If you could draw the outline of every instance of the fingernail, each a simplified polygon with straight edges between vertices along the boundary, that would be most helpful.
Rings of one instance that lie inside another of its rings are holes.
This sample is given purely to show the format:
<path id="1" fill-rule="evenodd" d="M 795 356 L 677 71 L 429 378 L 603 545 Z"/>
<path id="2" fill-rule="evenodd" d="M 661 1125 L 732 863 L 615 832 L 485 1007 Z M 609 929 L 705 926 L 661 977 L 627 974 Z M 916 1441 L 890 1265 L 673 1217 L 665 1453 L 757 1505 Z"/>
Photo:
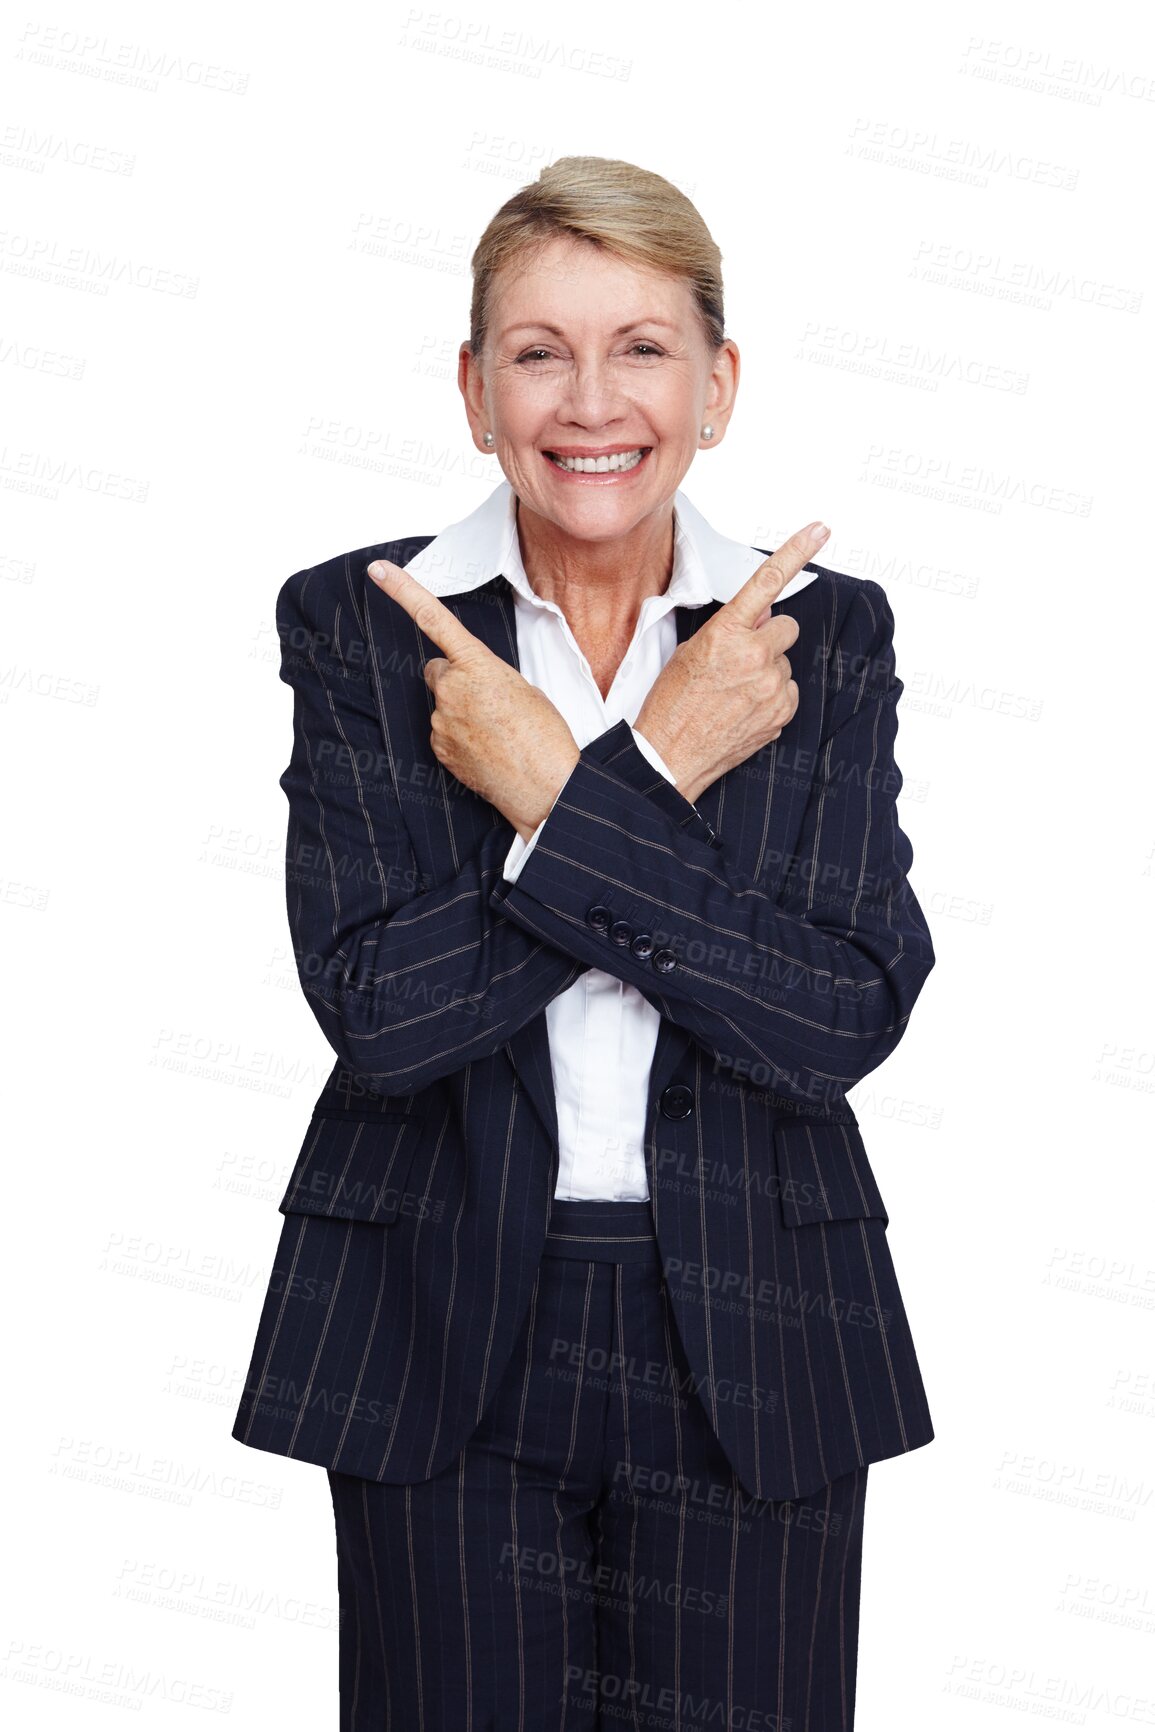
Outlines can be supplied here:
<path id="1" fill-rule="evenodd" d="M 367 570 L 369 575 L 376 580 L 386 576 L 386 569 L 382 561 L 374 561 L 368 565 Z"/>
<path id="2" fill-rule="evenodd" d="M 829 535 L 829 528 L 824 524 L 820 522 L 816 522 L 810 526 L 809 534 L 815 546 L 821 545 Z"/>

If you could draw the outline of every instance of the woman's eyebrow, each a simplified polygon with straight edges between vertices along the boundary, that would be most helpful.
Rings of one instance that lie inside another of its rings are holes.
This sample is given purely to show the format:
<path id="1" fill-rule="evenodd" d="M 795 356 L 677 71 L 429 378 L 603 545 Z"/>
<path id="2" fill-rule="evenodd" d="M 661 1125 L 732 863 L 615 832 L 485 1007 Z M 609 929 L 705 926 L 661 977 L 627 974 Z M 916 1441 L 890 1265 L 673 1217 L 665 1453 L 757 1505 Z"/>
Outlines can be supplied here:
<path id="1" fill-rule="evenodd" d="M 499 334 L 502 339 L 516 331 L 532 329 L 543 330 L 562 337 L 565 333 L 560 328 L 542 321 L 527 321 L 508 326 Z M 617 327 L 611 334 L 615 336 L 625 334 L 632 330 L 646 326 L 660 326 L 672 330 L 678 327 L 671 322 L 658 318 L 642 318 Z"/>

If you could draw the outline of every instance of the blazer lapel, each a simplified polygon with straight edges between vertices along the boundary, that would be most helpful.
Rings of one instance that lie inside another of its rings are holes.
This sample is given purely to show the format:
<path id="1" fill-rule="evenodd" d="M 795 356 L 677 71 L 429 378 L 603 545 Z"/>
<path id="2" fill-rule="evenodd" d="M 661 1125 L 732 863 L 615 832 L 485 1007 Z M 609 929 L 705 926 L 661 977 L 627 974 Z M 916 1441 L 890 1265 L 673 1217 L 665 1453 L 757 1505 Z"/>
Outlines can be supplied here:
<path id="1" fill-rule="evenodd" d="M 515 605 L 509 580 L 500 575 L 474 590 L 442 598 L 443 604 L 456 614 L 462 624 L 494 653 L 520 671 L 517 643 Z M 522 1084 L 534 1104 L 556 1150 L 560 1142 L 546 1018 L 543 1010 L 509 1038 L 505 1048 Z"/>
<path id="2" fill-rule="evenodd" d="M 656 1041 L 648 1082 L 650 1115 L 655 1111 L 658 1099 L 683 1058 L 688 1054 L 694 1043 L 691 1035 L 679 1025 L 663 1016 Z M 677 606 L 674 610 L 678 645 L 685 643 L 723 604 L 715 600 L 695 607 Z M 694 803 L 715 828 L 719 802 L 717 781 Z M 655 1176 L 650 1171 L 650 1188 L 653 1195 Z M 653 996 L 660 1000 L 660 991 L 656 989 Z M 647 1139 L 647 1156 L 650 1152 L 650 1143 Z"/>

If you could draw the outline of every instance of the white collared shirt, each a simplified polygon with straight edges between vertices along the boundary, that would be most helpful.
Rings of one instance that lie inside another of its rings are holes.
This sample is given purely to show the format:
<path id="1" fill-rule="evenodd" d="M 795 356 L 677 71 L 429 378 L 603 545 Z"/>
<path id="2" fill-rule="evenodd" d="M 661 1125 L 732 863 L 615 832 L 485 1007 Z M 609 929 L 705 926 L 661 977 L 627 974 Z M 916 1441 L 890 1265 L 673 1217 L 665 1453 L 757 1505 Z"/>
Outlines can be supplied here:
<path id="1" fill-rule="evenodd" d="M 675 607 L 730 600 L 767 555 L 716 532 L 680 489 L 674 496 L 674 553 L 671 579 L 664 593 L 643 599 L 634 635 L 604 700 L 560 607 L 534 593 L 524 569 L 517 530 L 515 493 L 506 479 L 474 512 L 436 537 L 403 568 L 441 597 L 474 588 L 501 572 L 514 590 L 518 658 L 523 676 L 550 697 L 581 748 L 623 718 L 631 725 L 677 644 Z M 593 966 L 545 1007 L 559 1130 L 560 1162 L 555 1194 L 558 1198 L 640 1200 L 649 1197 L 643 1149 L 649 1074 L 661 1017 L 636 988 Z M 545 824 L 544 818 L 527 841 L 516 835 L 503 865 L 503 877 L 514 881 Z M 672 782 L 676 779 L 651 743 L 633 728 L 639 751 Z M 815 573 L 802 571 L 781 591 L 780 600 L 811 582 Z"/>

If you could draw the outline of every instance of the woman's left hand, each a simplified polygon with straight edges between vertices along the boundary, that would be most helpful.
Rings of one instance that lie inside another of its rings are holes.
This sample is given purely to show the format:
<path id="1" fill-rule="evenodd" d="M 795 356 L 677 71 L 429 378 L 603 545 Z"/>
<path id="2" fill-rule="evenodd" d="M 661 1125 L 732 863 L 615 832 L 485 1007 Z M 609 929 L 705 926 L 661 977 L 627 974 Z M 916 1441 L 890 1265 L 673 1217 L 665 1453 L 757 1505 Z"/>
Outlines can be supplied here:
<path id="1" fill-rule="evenodd" d="M 452 775 L 493 804 L 526 840 L 549 810 L 581 754 L 567 722 L 546 695 L 466 629 L 442 602 L 401 568 L 381 559 L 367 566 L 369 577 L 410 615 L 419 629 L 446 653 L 428 660 L 424 676 L 436 699 L 431 721 L 431 746 L 437 758 Z"/>

